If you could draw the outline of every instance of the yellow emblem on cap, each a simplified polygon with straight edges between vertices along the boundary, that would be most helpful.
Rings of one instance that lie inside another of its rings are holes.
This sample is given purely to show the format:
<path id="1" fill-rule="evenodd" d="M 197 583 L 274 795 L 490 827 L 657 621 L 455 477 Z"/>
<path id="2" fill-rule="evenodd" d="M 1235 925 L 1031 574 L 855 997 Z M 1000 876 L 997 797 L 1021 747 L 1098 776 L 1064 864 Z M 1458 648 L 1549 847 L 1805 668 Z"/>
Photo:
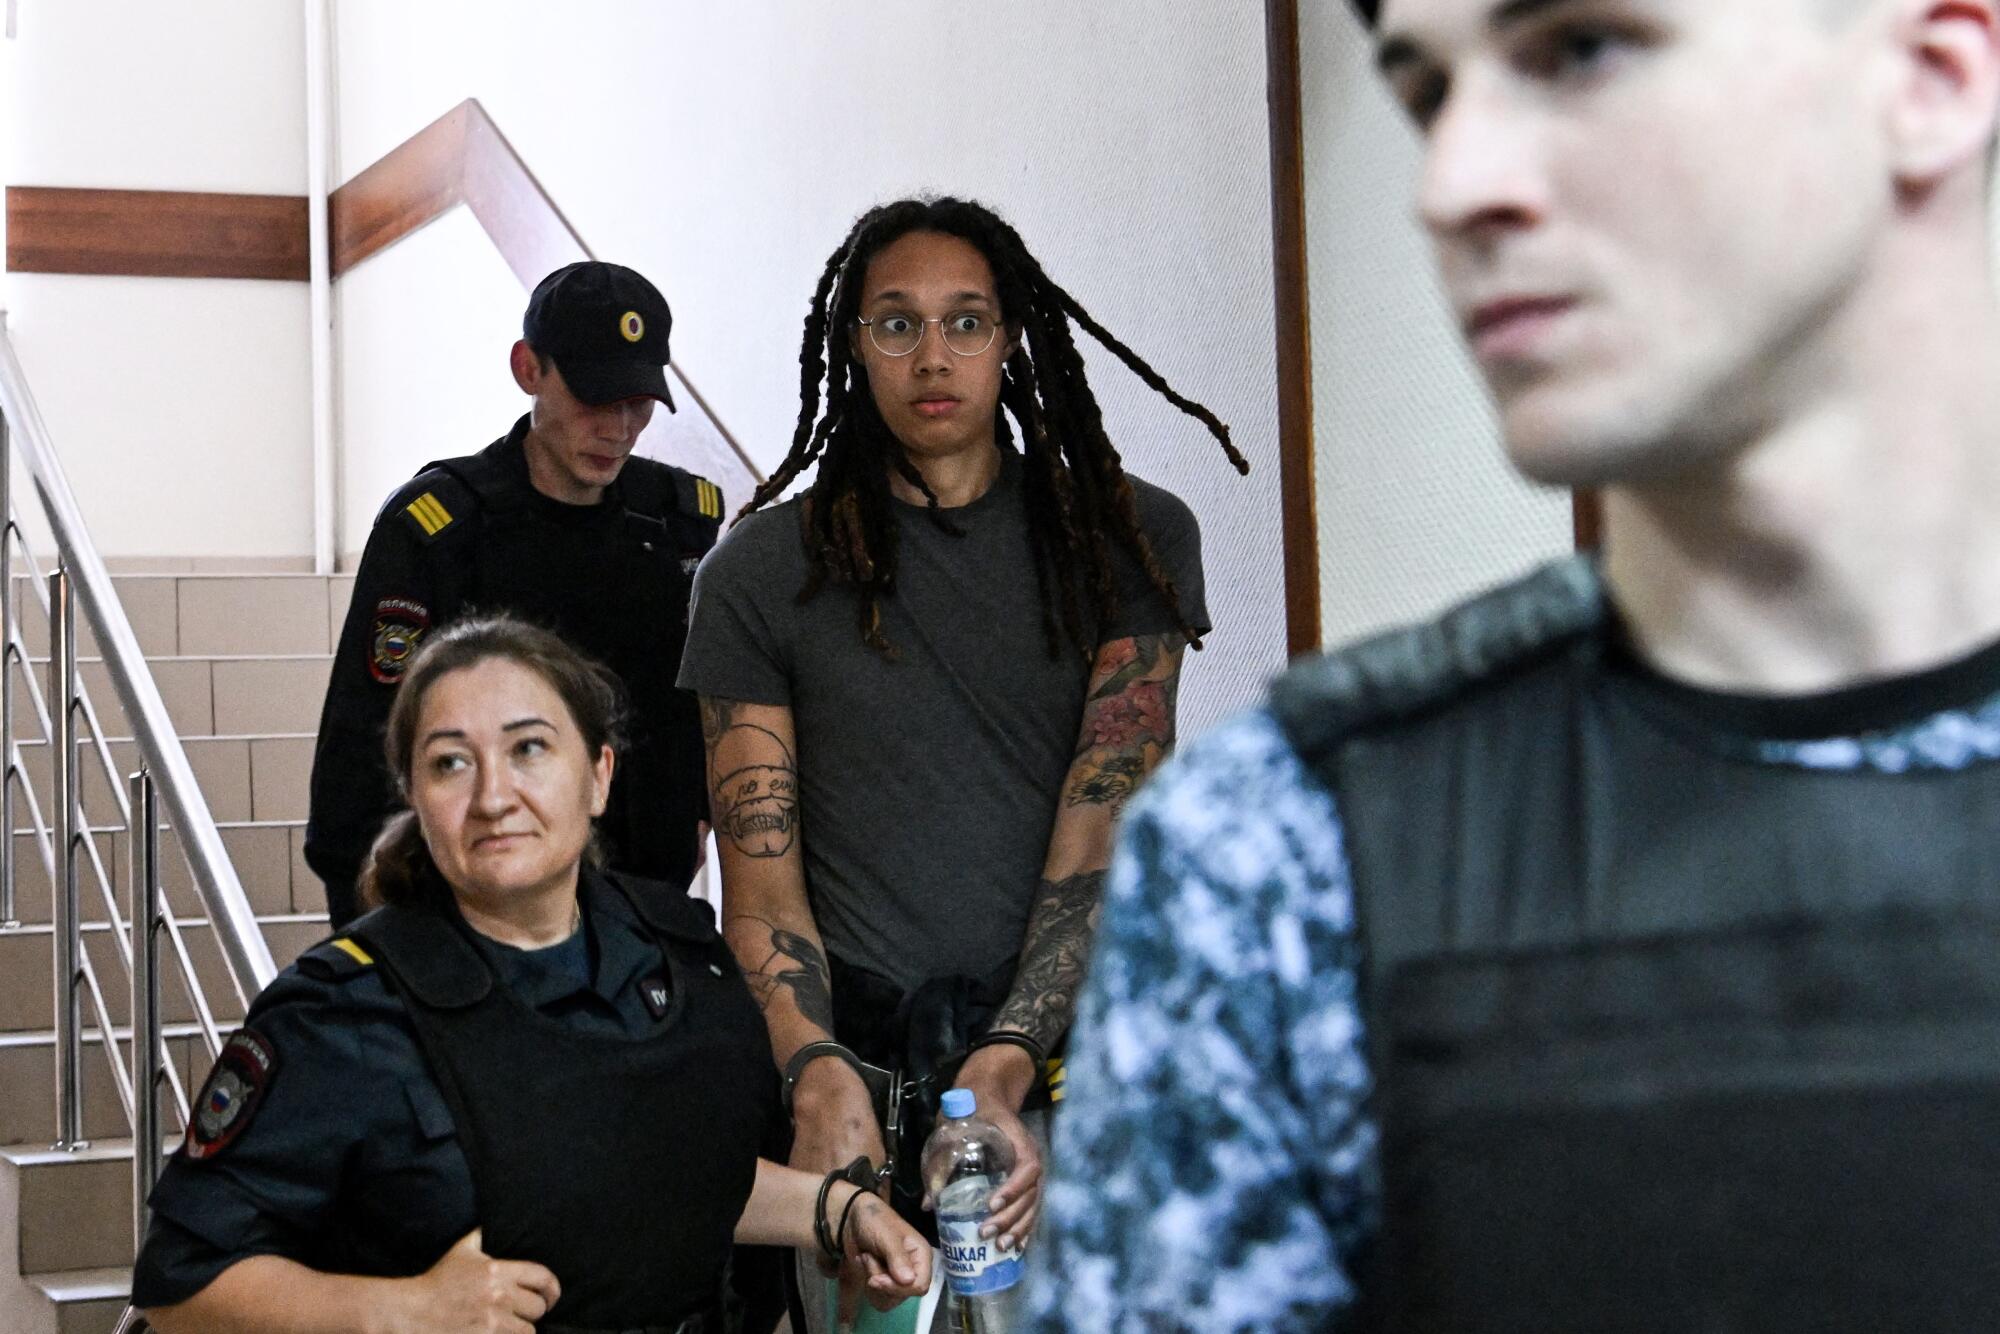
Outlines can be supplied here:
<path id="1" fill-rule="evenodd" d="M 621 317 L 619 326 L 621 334 L 628 342 L 637 343 L 644 336 L 644 321 L 637 311 L 628 311 Z"/>

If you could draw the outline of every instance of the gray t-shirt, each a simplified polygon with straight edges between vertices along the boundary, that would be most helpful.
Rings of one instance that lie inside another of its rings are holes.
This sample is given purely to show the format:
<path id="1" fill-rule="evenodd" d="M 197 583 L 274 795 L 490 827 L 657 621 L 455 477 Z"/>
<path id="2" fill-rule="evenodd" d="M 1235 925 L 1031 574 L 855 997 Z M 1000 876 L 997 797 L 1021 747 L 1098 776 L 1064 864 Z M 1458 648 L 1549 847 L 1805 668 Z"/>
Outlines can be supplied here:
<path id="1" fill-rule="evenodd" d="M 796 727 L 804 865 L 811 906 L 828 952 L 910 988 L 932 977 L 989 974 L 1019 953 L 1067 771 L 1075 755 L 1089 668 L 1070 647 L 1050 658 L 1031 553 L 1019 455 L 1006 450 L 996 484 L 976 502 L 947 512 L 964 537 L 945 534 L 916 506 L 895 502 L 899 529 L 898 583 L 881 608 L 893 660 L 863 644 L 853 590 L 835 583 L 801 604 L 808 572 L 796 500 L 750 516 L 734 527 L 699 567 L 679 685 L 705 696 L 792 707 Z M 1192 626 L 1207 631 L 1198 524 L 1186 504 L 1164 490 L 1133 479 L 1140 520 Z M 1175 631 L 1179 624 L 1137 564 L 1115 545 L 1120 612 L 1100 641 Z"/>

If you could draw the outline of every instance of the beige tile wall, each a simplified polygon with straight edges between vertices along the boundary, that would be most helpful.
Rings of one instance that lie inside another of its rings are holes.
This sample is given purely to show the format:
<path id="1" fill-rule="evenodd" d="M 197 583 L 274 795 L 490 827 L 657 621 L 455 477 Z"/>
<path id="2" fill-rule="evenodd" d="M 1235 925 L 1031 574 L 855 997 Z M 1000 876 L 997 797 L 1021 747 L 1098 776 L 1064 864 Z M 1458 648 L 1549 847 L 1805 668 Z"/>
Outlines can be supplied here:
<path id="1" fill-rule="evenodd" d="M 214 732 L 225 735 L 315 732 L 330 673 L 331 657 L 323 656 L 286 658 L 238 658 L 213 660 L 214 701 Z"/>
<path id="2" fill-rule="evenodd" d="M 308 812 L 309 779 L 316 737 L 308 734 L 258 737 L 249 741 L 249 772 L 251 784 L 251 818 L 262 821 L 292 821 L 305 819 Z"/>
<path id="3" fill-rule="evenodd" d="M 179 612 L 179 653 L 190 656 L 304 654 L 331 653 L 326 581 L 307 576 L 251 578 L 200 577 L 177 580 Z"/>

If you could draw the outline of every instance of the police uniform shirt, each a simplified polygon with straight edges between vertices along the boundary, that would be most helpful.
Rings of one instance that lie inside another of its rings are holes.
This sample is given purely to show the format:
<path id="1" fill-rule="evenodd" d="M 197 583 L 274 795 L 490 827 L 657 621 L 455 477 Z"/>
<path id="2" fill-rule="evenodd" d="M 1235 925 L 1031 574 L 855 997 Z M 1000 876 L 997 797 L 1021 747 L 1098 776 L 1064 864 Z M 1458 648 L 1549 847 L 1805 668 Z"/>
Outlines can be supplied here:
<path id="1" fill-rule="evenodd" d="M 385 986 L 380 969 L 357 960 L 344 939 L 317 947 L 282 973 L 260 997 L 248 1023 L 276 1055 L 275 1071 L 232 1142 L 212 1157 L 196 1161 L 185 1148 L 170 1159 L 150 1201 L 154 1216 L 133 1275 L 133 1303 L 142 1307 L 173 1305 L 198 1293 L 226 1268 L 250 1256 L 272 1253 L 328 1273 L 403 1276 L 422 1272 L 477 1223 L 472 1177 L 447 1105 L 426 1063 L 403 1002 Z M 583 925 L 567 942 L 528 952 L 478 938 L 499 982 L 538 1011 L 578 1031 L 636 1039 L 652 1035 L 667 1015 L 661 954 L 621 896 L 587 871 L 583 879 Z M 680 970 L 696 988 L 677 1023 L 702 1023 L 700 987 L 742 986 L 739 978 L 722 976 L 704 953 L 696 966 Z"/>
<path id="2" fill-rule="evenodd" d="M 507 435 L 479 454 L 430 466 L 387 500 L 368 539 L 336 650 L 315 751 L 304 857 L 328 887 L 330 916 L 337 929 L 359 913 L 353 887 L 363 857 L 396 802 L 382 759 L 382 729 L 403 671 L 429 633 L 471 612 L 506 612 L 551 629 L 618 674 L 632 705 L 630 745 L 621 760 L 602 827 L 613 868 L 684 887 L 696 864 L 697 826 L 707 815 L 706 777 L 696 702 L 673 683 L 684 641 L 692 571 L 716 540 L 724 499 L 713 483 L 653 460 L 633 456 L 596 505 L 570 505 L 543 495 L 530 482 L 524 444 L 531 421 L 524 415 Z"/>

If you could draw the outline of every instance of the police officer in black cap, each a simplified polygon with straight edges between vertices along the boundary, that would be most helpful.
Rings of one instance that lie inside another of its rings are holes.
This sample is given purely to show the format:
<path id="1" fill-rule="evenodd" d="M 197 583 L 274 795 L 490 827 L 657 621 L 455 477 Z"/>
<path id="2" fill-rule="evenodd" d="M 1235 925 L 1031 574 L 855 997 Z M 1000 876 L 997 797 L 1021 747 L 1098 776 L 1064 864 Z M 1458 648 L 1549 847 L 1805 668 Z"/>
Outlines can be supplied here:
<path id="1" fill-rule="evenodd" d="M 670 308 L 652 284 L 630 268 L 594 261 L 568 265 L 546 276 L 531 296 L 510 369 L 532 406 L 506 436 L 476 454 L 429 464 L 383 505 L 363 554 L 322 714 L 312 775 L 305 859 L 327 885 L 330 920 L 337 929 L 359 914 L 355 881 L 369 846 L 396 804 L 382 758 L 382 727 L 404 665 L 426 634 L 470 610 L 510 613 L 553 630 L 615 670 L 632 699 L 634 736 L 602 826 L 613 868 L 683 887 L 695 869 L 707 802 L 696 702 L 673 684 L 684 640 L 691 572 L 716 540 L 723 510 L 719 487 L 686 471 L 631 454 L 658 401 L 675 410 L 663 369 L 669 358 Z"/>

